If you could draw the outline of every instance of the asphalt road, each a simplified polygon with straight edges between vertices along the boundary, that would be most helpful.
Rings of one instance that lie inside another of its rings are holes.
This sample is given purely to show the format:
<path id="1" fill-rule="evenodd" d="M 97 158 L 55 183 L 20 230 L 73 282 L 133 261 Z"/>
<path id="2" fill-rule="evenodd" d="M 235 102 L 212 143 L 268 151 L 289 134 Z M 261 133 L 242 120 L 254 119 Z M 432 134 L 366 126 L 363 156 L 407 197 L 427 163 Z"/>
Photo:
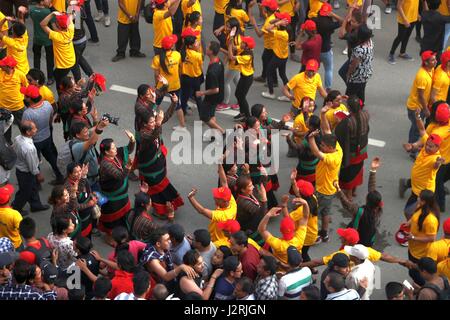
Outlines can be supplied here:
<path id="1" fill-rule="evenodd" d="M 381 14 L 381 29 L 375 31 L 374 41 L 375 47 L 374 75 L 367 85 L 366 96 L 366 107 L 371 116 L 370 129 L 370 138 L 385 142 L 384 147 L 369 145 L 369 159 L 377 156 L 382 158 L 382 165 L 377 174 L 377 188 L 382 193 L 385 207 L 375 247 L 396 256 L 407 258 L 407 249 L 398 245 L 393 236 L 403 219 L 402 209 L 406 200 L 398 198 L 397 184 L 400 177 L 409 177 L 412 162 L 403 151 L 401 144 L 406 141 L 409 127 L 405 104 L 415 74 L 420 65 L 419 46 L 412 35 L 407 51 L 417 60 L 413 62 L 400 61 L 394 66 L 387 64 L 387 54 L 397 30 L 396 11 L 389 15 Z M 113 64 L 110 59 L 115 55 L 117 40 L 117 5 L 110 3 L 112 23 L 109 29 L 97 22 L 100 41 L 98 45 L 88 45 L 85 56 L 97 72 L 104 74 L 109 88 L 113 85 L 134 89 L 143 83 L 154 84 L 154 77 L 151 67 L 153 27 L 140 18 L 140 29 L 143 51 L 148 58 L 128 58 Z M 217 183 L 217 170 L 215 165 L 199 164 L 174 165 L 170 159 L 168 165 L 169 178 L 185 200 L 185 205 L 176 212 L 176 222 L 182 224 L 188 233 L 200 228 L 207 228 L 208 220 L 194 211 L 186 196 L 193 186 L 199 189 L 198 200 L 207 207 L 212 208 L 214 203 L 211 194 L 211 189 Z M 108 112 L 115 116 L 120 116 L 119 126 L 110 125 L 104 132 L 102 137 L 113 137 L 120 146 L 127 142 L 123 129 L 133 129 L 135 96 L 129 93 L 109 90 L 96 99 L 99 113 Z M 341 246 L 334 230 L 347 224 L 351 218 L 341 209 L 339 201 L 335 200 L 333 204 L 330 242 L 312 247 L 309 253 L 314 259 L 335 251 Z M 290 104 L 261 98 L 261 92 L 266 89 L 259 83 L 254 83 L 248 95 L 249 104 L 265 103 L 272 118 L 279 118 L 289 110 Z M 384 299 L 384 285 L 390 281 L 402 281 L 408 278 L 407 270 L 401 266 L 378 262 L 381 272 L 381 286 L 372 295 L 372 299 Z M 278 198 L 289 189 L 289 172 L 296 164 L 296 160 L 286 157 L 287 147 L 283 138 L 280 142 L 280 166 L 279 175 L 281 187 L 277 194 Z M 342 53 L 345 43 L 334 34 L 334 62 L 335 70 L 333 88 L 345 91 L 344 83 L 338 78 L 337 71 L 344 61 L 345 57 Z M 203 1 L 203 38 L 206 43 L 213 38 L 212 32 L 213 8 L 211 2 Z M 47 235 L 50 231 L 49 221 L 50 211 L 30 214 L 37 220 L 39 235 Z M 173 144 L 170 140 L 173 126 L 178 123 L 175 116 L 163 128 L 165 142 L 169 147 L 169 154 Z M 255 75 L 260 75 L 261 68 L 262 39 L 256 39 L 257 45 L 255 52 Z M 233 124 L 232 117 L 228 114 L 217 113 L 218 120 L 225 128 L 231 128 Z M 95 248 L 105 256 L 111 249 L 99 238 L 94 238 Z M 61 124 L 56 124 L 54 132 L 55 142 L 58 147 L 63 144 Z M 287 71 L 288 77 L 292 77 L 300 68 L 299 64 L 289 61 Z M 41 199 L 45 203 L 51 191 L 51 187 L 46 181 L 40 194 Z M 44 160 L 42 170 L 48 181 L 53 179 L 51 168 Z M 368 187 L 365 185 L 357 191 L 357 202 L 363 203 Z M 188 127 L 192 132 L 193 122 L 199 118 L 194 109 L 194 115 L 186 118 Z M 269 228 L 278 235 L 278 221 L 272 221 Z M 136 182 L 132 182 L 130 188 L 131 199 L 138 188 Z M 29 46 L 29 60 L 32 64 L 31 40 Z M 246 34 L 257 37 L 253 30 L 248 30 Z M 344 8 L 337 11 L 343 17 Z M 18 128 L 14 127 L 14 136 L 18 134 Z M 384 11 L 381 1 L 377 0 L 375 4 L 381 5 Z M 282 95 L 280 89 L 276 89 L 276 94 Z M 32 26 L 28 22 L 30 37 Z M 322 98 L 318 98 L 318 105 L 322 104 Z M 443 213 L 442 218 L 446 218 L 449 214 Z M 16 183 L 14 174 L 11 182 Z M 94 4 L 90 4 L 94 13 Z M 323 68 L 320 72 L 323 80 Z"/>

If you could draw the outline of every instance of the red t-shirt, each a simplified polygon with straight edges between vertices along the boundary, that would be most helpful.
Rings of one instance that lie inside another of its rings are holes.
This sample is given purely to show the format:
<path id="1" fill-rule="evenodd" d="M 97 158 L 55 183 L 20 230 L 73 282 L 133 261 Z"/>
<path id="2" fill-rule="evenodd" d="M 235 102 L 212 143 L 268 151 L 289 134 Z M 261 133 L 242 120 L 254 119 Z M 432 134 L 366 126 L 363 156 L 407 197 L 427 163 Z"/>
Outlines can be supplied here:
<path id="1" fill-rule="evenodd" d="M 240 258 L 243 270 L 243 275 L 251 279 L 251 280 L 255 280 L 257 276 L 257 265 L 259 264 L 260 260 L 260 255 L 258 251 L 253 245 L 249 244 L 246 251 Z"/>
<path id="2" fill-rule="evenodd" d="M 112 300 L 118 295 L 122 293 L 132 293 L 133 291 L 133 273 L 129 273 L 122 270 L 117 270 L 116 269 L 114 278 L 111 280 L 112 286 L 112 288 L 108 295 L 108 298 Z"/>
<path id="3" fill-rule="evenodd" d="M 311 59 L 315 59 L 316 60 L 320 63 L 320 58 L 322 43 L 322 37 L 318 34 L 316 34 L 313 38 L 306 41 L 302 44 L 302 48 L 303 52 L 301 60 L 302 65 L 306 65 L 307 61 Z"/>

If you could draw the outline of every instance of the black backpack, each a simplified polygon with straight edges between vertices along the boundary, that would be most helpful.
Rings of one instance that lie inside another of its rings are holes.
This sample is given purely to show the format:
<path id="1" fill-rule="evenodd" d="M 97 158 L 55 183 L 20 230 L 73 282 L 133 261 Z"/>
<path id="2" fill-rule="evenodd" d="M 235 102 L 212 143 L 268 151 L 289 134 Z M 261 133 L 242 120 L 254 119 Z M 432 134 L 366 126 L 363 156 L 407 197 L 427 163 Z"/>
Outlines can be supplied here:
<path id="1" fill-rule="evenodd" d="M 0 166 L 1 166 L 6 170 L 12 170 L 14 167 L 16 163 L 17 159 L 17 155 L 15 151 L 12 146 L 11 146 L 7 143 L 3 134 L 4 133 L 0 133 Z"/>
<path id="2" fill-rule="evenodd" d="M 152 24 L 153 22 L 153 17 L 155 8 L 155 4 L 154 1 L 151 0 L 149 4 L 145 5 L 143 13 L 144 13 L 144 18 L 147 23 Z"/>
<path id="3" fill-rule="evenodd" d="M 445 277 L 441 277 L 444 282 L 444 289 L 442 289 L 436 285 L 431 283 L 426 283 L 420 290 L 427 288 L 432 290 L 438 295 L 438 299 L 436 300 L 450 300 L 450 285 L 448 281 Z"/>
<path id="4" fill-rule="evenodd" d="M 37 240 L 40 242 L 40 249 L 37 249 L 33 246 L 28 246 L 22 251 L 28 251 L 34 253 L 36 257 L 36 264 L 40 266 L 42 262 L 47 261 L 51 262 L 51 250 L 47 245 L 44 239 L 41 238 Z"/>

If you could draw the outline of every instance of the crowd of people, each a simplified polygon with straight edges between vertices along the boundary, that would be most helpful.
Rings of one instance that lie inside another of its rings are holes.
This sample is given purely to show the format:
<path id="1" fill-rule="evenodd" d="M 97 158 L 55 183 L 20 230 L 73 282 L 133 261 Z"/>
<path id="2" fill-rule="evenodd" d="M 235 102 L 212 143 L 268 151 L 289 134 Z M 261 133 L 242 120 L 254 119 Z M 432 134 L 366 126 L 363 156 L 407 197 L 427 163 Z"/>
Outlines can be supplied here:
<path id="1" fill-rule="evenodd" d="M 368 1 L 348 0 L 345 18 L 332 11 L 339 6 L 339 0 L 331 4 L 322 0 L 215 0 L 212 31 L 216 40 L 202 40 L 203 21 L 201 0 L 123 0 L 118 0 L 117 51 L 112 63 L 125 59 L 128 42 L 130 58 L 143 58 L 139 28 L 141 13 L 153 26 L 153 59 L 154 85 L 141 84 L 136 91 L 134 133 L 125 129 L 128 144 L 121 146 L 114 139 L 103 136 L 103 130 L 118 119 L 97 111 L 96 96 L 105 90 L 105 77 L 82 55 L 88 43 L 100 42 L 95 21 L 110 27 L 108 0 L 95 1 L 98 15 L 93 18 L 89 1 L 39 0 L 33 4 L 20 0 L 0 2 L 0 300 L 364 300 L 369 300 L 379 279 L 378 261 L 407 267 L 412 283 L 389 282 L 384 289 L 388 300 L 447 300 L 450 296 L 450 219 L 440 219 L 446 208 L 446 182 L 450 177 L 450 113 L 449 104 L 450 50 L 446 49 L 450 28 L 449 2 L 444 0 L 398 0 L 398 32 L 386 61 L 395 65 L 395 51 L 401 43 L 400 59 L 413 60 L 406 51 L 409 37 L 415 27 L 420 45 L 421 64 L 406 102 L 411 128 L 404 149 L 414 161 L 409 179 L 399 179 L 399 194 L 402 199 L 410 187 L 412 192 L 404 208 L 405 219 L 395 237 L 409 251 L 407 260 L 374 249 L 383 215 L 383 196 L 376 187 L 376 176 L 382 161 L 376 156 L 369 163 L 368 192 L 364 204 L 356 204 L 355 191 L 363 184 L 371 120 L 366 108 L 366 86 L 373 73 L 374 46 L 372 29 L 367 25 Z M 224 125 L 217 120 L 215 111 L 236 110 L 234 132 L 250 135 L 252 142 L 235 137 L 225 148 L 217 166 L 218 183 L 213 189 L 214 208 L 207 208 L 198 201 L 196 187 L 185 197 L 176 190 L 177 177 L 167 178 L 167 148 L 162 137 L 164 124 L 175 114 L 179 124 L 172 129 L 187 132 L 185 116 L 191 113 L 190 100 L 197 105 L 200 120 L 226 139 Z M 271 130 L 283 130 L 289 150 L 287 156 L 299 159 L 288 181 L 281 181 L 258 150 L 261 144 L 271 145 Z M 352 217 L 346 228 L 336 229 L 341 245 L 322 258 L 310 257 L 309 248 L 329 243 L 332 203 L 337 198 Z M 290 103 L 290 109 L 278 122 L 270 117 L 268 107 L 260 103 L 252 104 L 247 97 L 254 81 L 267 84 L 261 98 Z M 337 30 L 339 39 L 346 41 L 346 61 L 337 72 L 347 86 L 344 94 L 333 88 L 333 33 Z M 176 211 L 187 202 L 209 221 L 190 234 L 177 222 Z M 50 178 L 41 172 L 43 157 L 54 172 L 53 187 L 48 202 L 40 198 L 43 183 Z M 39 232 L 33 213 L 51 209 L 51 233 L 45 236 Z M 255 37 L 263 37 L 262 73 L 255 77 Z M 104 257 L 94 248 L 93 237 L 102 236 L 112 251 Z M 285 72 L 288 59 L 298 62 L 299 72 L 289 80 Z M 269 220 L 280 215 L 280 238 L 268 230 Z M 29 64 L 27 49 L 32 24 L 33 69 Z M 70 286 L 73 270 L 80 270 L 80 286 Z M 232 150 L 245 154 L 243 162 L 228 157 Z M 276 196 L 279 185 L 290 186 L 290 194 Z M 53 136 L 62 131 L 65 143 L 56 147 Z M 130 183 L 139 183 L 139 192 L 134 195 L 129 192 Z M 45 47 L 46 67 L 41 69 L 41 47 Z M 20 134 L 12 138 L 12 124 L 18 127 Z M 164 97 L 171 99 L 169 109 L 162 106 Z M 318 71 L 322 63 L 325 72 L 324 83 Z M 391 13 L 392 4 L 386 1 L 386 14 Z M 231 104 L 233 84 L 237 103 Z M 283 95 L 276 97 L 275 88 L 280 87 Z M 441 225 L 444 237 L 436 238 Z M 16 187 L 10 179 L 15 170 Z"/>

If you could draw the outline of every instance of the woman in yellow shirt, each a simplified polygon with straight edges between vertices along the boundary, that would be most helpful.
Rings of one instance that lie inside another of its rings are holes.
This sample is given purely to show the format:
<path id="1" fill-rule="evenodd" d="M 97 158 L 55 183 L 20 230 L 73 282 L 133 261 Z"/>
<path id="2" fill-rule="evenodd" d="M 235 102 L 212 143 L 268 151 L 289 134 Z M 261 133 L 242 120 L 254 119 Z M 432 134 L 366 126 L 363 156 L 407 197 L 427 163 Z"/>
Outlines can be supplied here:
<path id="1" fill-rule="evenodd" d="M 177 35 L 173 35 L 169 36 L 165 36 L 161 41 L 162 49 L 154 57 L 151 66 L 154 72 L 156 86 L 158 89 L 163 85 L 158 79 L 160 74 L 167 79 L 169 84 L 168 91 L 169 95 L 175 94 L 179 99 L 181 86 L 180 82 L 181 62 L 181 56 L 179 52 L 173 49 L 178 40 Z M 177 103 L 176 110 L 179 126 L 174 127 L 174 130 L 179 130 L 183 131 L 187 130 L 185 124 L 184 113 L 178 101 Z M 164 96 L 160 96 L 155 103 L 159 106 L 162 102 Z"/>
<path id="2" fill-rule="evenodd" d="M 200 33 L 190 28 L 184 29 L 182 34 L 183 44 L 181 51 L 182 62 L 181 67 L 181 108 L 185 116 L 188 108 L 188 102 L 189 98 L 193 97 L 198 105 L 201 103 L 200 98 L 196 97 L 195 92 L 199 91 L 200 87 L 203 82 L 203 73 L 202 68 L 203 62 L 203 58 L 200 52 L 200 43 L 197 39 L 198 34 Z"/>
<path id="3" fill-rule="evenodd" d="M 255 40 L 251 37 L 241 36 L 241 45 L 242 53 L 236 56 L 233 51 L 233 46 L 229 45 L 228 50 L 228 56 L 230 61 L 234 61 L 238 64 L 240 71 L 240 78 L 236 87 L 235 96 L 239 104 L 240 112 L 234 119 L 237 121 L 241 121 L 250 116 L 249 104 L 246 97 L 253 82 L 254 67 L 253 66 L 253 50 L 255 46 Z M 236 29 L 232 29 L 230 33 L 230 42 L 233 42 L 236 34 Z"/>
<path id="4" fill-rule="evenodd" d="M 291 22 L 291 16 L 287 13 L 283 13 L 275 12 L 275 17 L 279 20 L 275 23 L 269 25 L 265 30 L 273 35 L 273 54 L 268 65 L 267 74 L 268 92 L 262 92 L 263 97 L 271 99 L 275 99 L 276 97 L 274 93 L 274 79 L 277 78 L 276 74 L 277 68 L 281 79 L 282 79 L 284 85 L 288 84 L 288 79 L 286 75 L 286 68 L 289 52 L 289 35 L 287 31 L 287 27 Z"/>
<path id="5" fill-rule="evenodd" d="M 202 26 L 203 20 L 200 12 L 199 11 L 195 11 L 191 13 L 186 15 L 184 23 L 183 31 L 183 33 L 185 29 L 190 28 L 194 30 L 197 35 L 196 34 L 196 39 L 197 39 L 200 45 L 199 49 L 201 50 L 199 52 L 203 53 L 203 44 L 201 38 Z"/>
<path id="6" fill-rule="evenodd" d="M 435 241 L 439 225 L 440 214 L 438 205 L 433 192 L 429 190 L 424 190 L 420 192 L 416 210 L 411 219 L 406 224 L 410 229 L 410 233 L 406 232 L 406 237 L 408 240 L 408 252 L 409 260 L 417 264 L 420 258 L 428 256 L 427 255 L 430 244 Z M 419 273 L 412 268 L 409 273 L 411 277 L 418 285 L 424 285 Z"/>
<path id="7" fill-rule="evenodd" d="M 246 11 L 242 9 L 242 0 L 230 0 L 226 6 L 225 9 L 225 25 L 231 17 L 237 18 L 240 24 L 241 30 L 245 30 L 245 24 L 249 23 L 250 19 L 249 14 L 251 17 L 251 8 L 254 4 L 253 0 L 249 6 L 248 15 Z"/>

